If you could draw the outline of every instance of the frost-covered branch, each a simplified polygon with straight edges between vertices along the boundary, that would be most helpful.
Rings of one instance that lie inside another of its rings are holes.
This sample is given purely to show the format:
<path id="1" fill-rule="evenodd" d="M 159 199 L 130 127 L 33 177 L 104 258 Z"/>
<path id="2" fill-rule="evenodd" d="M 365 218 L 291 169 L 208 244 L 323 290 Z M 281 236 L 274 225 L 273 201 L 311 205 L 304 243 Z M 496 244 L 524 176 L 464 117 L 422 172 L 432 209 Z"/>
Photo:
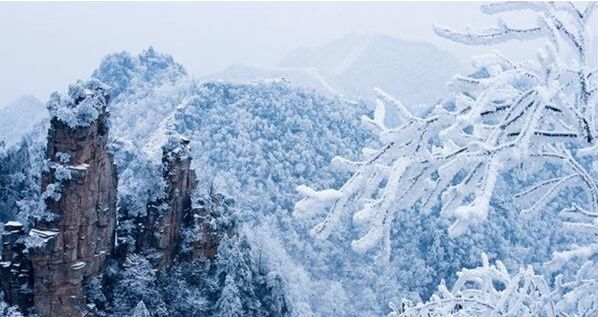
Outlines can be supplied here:
<path id="1" fill-rule="evenodd" d="M 460 316 L 556 316 L 553 300 L 553 292 L 541 276 L 537 275 L 531 267 L 520 270 L 517 274 L 511 275 L 503 264 L 498 260 L 495 265 L 490 265 L 486 255 L 482 253 L 482 266 L 472 269 L 465 269 L 458 273 L 458 279 L 450 291 L 443 283 L 439 286 L 439 290 L 427 302 L 414 305 L 405 302 L 399 309 L 395 305 L 391 305 L 393 311 L 388 317 Z"/>
<path id="2" fill-rule="evenodd" d="M 551 178 L 540 178 L 526 190 L 513 194 L 515 204 L 522 212 L 540 210 L 563 192 L 573 187 L 582 191 L 585 197 L 577 205 L 586 204 L 589 214 L 595 214 L 598 207 L 598 190 L 595 172 L 582 162 L 582 154 L 598 159 L 596 151 L 585 150 L 596 147 L 596 128 L 594 120 L 596 102 L 580 95 L 597 84 L 589 79 L 591 73 L 581 57 L 575 66 L 564 62 L 558 47 L 549 43 L 537 53 L 537 60 L 518 64 L 497 53 L 476 57 L 473 62 L 477 72 L 466 76 L 458 75 L 449 83 L 453 94 L 423 117 L 415 116 L 398 101 L 377 88 L 378 100 L 374 118 L 364 117 L 362 122 L 385 144 L 377 151 L 371 151 L 359 162 L 335 157 L 334 164 L 354 174 L 340 189 L 328 189 L 320 192 L 302 187 L 299 192 L 306 197 L 297 203 L 294 215 L 312 219 L 324 212 L 326 218 L 310 231 L 317 238 L 326 239 L 335 231 L 348 227 L 348 221 L 362 234 L 352 245 L 355 251 L 362 253 L 379 247 L 381 258 L 389 258 L 389 232 L 396 214 L 416 209 L 426 214 L 438 207 L 442 215 L 455 220 L 448 233 L 455 235 L 465 233 L 470 225 L 483 222 L 487 218 L 501 174 L 518 167 L 524 162 L 534 167 L 526 172 L 530 175 L 542 174 L 542 164 L 555 163 L 563 168 Z M 559 41 L 566 41 L 566 31 L 559 26 L 566 24 L 576 33 L 572 36 L 581 45 L 586 45 L 579 39 L 592 37 L 585 17 L 593 11 L 593 5 L 582 11 L 572 5 L 509 2 L 485 5 L 482 10 L 489 14 L 526 10 L 539 14 L 563 33 Z M 442 30 L 441 35 L 458 41 L 467 38 L 478 44 L 485 43 L 484 39 Z M 511 33 L 512 29 L 501 23 L 502 32 Z M 387 127 L 384 122 L 400 122 L 397 126 Z M 396 114 L 396 118 L 386 118 L 390 113 Z"/>
<path id="3" fill-rule="evenodd" d="M 473 32 L 461 33 L 455 32 L 447 28 L 438 25 L 434 27 L 436 34 L 440 36 L 462 44 L 471 45 L 491 45 L 512 40 L 531 40 L 543 37 L 546 35 L 546 31 L 541 27 L 534 27 L 523 29 L 517 28 L 513 28 L 501 23 L 498 27 L 486 29 L 479 33 L 471 33 Z"/>

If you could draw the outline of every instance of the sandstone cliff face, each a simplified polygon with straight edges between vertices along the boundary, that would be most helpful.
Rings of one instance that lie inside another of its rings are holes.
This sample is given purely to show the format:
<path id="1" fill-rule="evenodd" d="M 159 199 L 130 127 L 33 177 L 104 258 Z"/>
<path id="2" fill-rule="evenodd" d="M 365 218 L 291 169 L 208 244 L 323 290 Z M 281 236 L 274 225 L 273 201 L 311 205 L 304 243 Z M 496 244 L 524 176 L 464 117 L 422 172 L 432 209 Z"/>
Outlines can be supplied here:
<path id="1" fill-rule="evenodd" d="M 88 315 L 83 287 L 83 280 L 101 274 L 105 268 L 107 258 L 113 253 L 116 219 L 117 177 L 112 156 L 107 150 L 108 135 L 107 114 L 108 91 L 96 83 L 92 85 L 85 85 L 82 90 L 70 92 L 70 103 L 67 112 L 78 107 L 93 107 L 85 113 L 74 113 L 74 118 L 81 116 L 86 120 L 74 122 L 58 116 L 53 116 L 48 136 L 47 157 L 50 167 L 42 174 L 42 191 L 47 211 L 54 215 L 53 219 L 39 220 L 29 234 L 30 256 L 33 269 L 33 298 L 36 313 L 43 317 Z"/>
<path id="2" fill-rule="evenodd" d="M 19 305 L 24 312 L 32 310 L 41 317 L 94 316 L 94 309 L 88 309 L 84 288 L 85 282 L 104 273 L 109 259 L 116 256 L 115 249 L 117 178 L 113 157 L 107 149 L 109 133 L 108 111 L 108 88 L 99 82 L 93 81 L 71 85 L 67 96 L 53 95 L 48 106 L 52 117 L 47 146 L 47 167 L 42 174 L 42 209 L 35 213 L 39 218 L 28 234 L 20 223 L 10 222 L 5 225 L 4 244 L 0 272 L 2 276 L 0 287 L 10 303 Z M 196 176 L 191 167 L 189 140 L 172 136 L 163 147 L 162 171 L 166 186 L 162 197 L 147 204 L 147 214 L 133 218 L 132 244 L 135 250 L 128 250 L 146 255 L 157 269 L 169 269 L 184 244 L 193 250 L 188 253 L 194 258 L 201 257 L 214 258 L 220 238 L 212 221 L 216 216 L 213 206 L 228 206 L 223 197 L 212 197 L 209 206 L 200 204 L 199 208 L 193 210 L 191 200 L 192 192 L 196 185 Z"/>
<path id="3" fill-rule="evenodd" d="M 148 204 L 147 214 L 138 220 L 138 235 L 136 239 L 136 251 L 144 253 L 153 252 L 152 264 L 159 268 L 166 268 L 171 266 L 181 242 L 181 231 L 185 216 L 192 212 L 191 194 L 196 184 L 196 176 L 191 167 L 191 159 L 188 146 L 189 141 L 185 139 L 172 137 L 163 147 L 163 176 L 166 182 L 165 194 L 162 198 Z"/>

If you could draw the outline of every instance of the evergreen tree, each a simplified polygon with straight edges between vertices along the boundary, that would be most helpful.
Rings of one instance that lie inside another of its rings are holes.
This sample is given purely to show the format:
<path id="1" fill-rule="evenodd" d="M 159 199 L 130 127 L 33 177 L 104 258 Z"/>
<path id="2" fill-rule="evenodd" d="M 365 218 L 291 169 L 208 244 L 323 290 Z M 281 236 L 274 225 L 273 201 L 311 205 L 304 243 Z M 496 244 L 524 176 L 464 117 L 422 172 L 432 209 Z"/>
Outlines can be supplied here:
<path id="1" fill-rule="evenodd" d="M 115 291 L 115 309 L 116 313 L 121 313 L 130 312 L 134 306 L 141 301 L 148 306 L 150 311 L 154 312 L 154 316 L 163 316 L 167 315 L 165 305 L 161 293 L 156 284 L 157 280 L 156 274 L 149 262 L 145 257 L 134 254 L 127 258 L 117 285 Z"/>
<path id="2" fill-rule="evenodd" d="M 143 301 L 139 301 L 134 310 L 133 313 L 132 317 L 150 317 L 151 315 L 147 309 Z"/>
<path id="3" fill-rule="evenodd" d="M 249 252 L 250 247 L 246 240 L 243 244 L 238 236 L 230 236 L 225 233 L 218 250 L 216 265 L 216 271 L 221 283 L 225 277 L 231 277 L 239 289 L 243 310 L 246 314 L 255 316 L 261 305 L 255 293 L 253 277 L 255 269 L 251 260 L 251 256 Z"/>
<path id="4" fill-rule="evenodd" d="M 235 282 L 231 275 L 227 275 L 225 279 L 224 287 L 220 296 L 216 304 L 216 309 L 214 317 L 239 317 L 244 316 L 239 291 Z"/>
<path id="5" fill-rule="evenodd" d="M 224 282 L 225 277 L 229 275 L 237 274 L 240 268 L 241 264 L 239 260 L 241 257 L 241 253 L 239 248 L 238 239 L 236 236 L 229 236 L 229 234 L 225 234 L 222 239 L 218 248 L 218 252 L 216 258 L 216 273 L 220 280 L 220 282 Z"/>
<path id="6" fill-rule="evenodd" d="M 266 283 L 267 290 L 268 294 L 264 297 L 264 303 L 265 309 L 269 312 L 270 316 L 275 317 L 279 317 L 288 315 L 289 311 L 289 306 L 287 302 L 286 293 L 285 295 L 286 284 L 284 280 L 281 275 L 277 272 L 271 272 L 267 274 Z"/>

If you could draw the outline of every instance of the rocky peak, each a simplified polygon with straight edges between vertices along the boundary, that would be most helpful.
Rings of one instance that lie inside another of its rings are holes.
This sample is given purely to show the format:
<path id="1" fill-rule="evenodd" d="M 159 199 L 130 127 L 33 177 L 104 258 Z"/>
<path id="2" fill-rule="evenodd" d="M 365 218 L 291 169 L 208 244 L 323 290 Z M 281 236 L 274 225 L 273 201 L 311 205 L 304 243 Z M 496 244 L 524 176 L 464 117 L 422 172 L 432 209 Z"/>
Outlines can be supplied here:
<path id="1" fill-rule="evenodd" d="M 163 177 L 166 183 L 165 191 L 163 197 L 148 203 L 147 214 L 141 217 L 138 222 L 138 235 L 136 239 L 136 248 L 138 252 L 146 253 L 155 251 L 153 258 L 154 265 L 160 268 L 169 267 L 172 263 L 181 242 L 181 231 L 185 215 L 192 211 L 191 194 L 196 185 L 196 178 L 195 173 L 191 168 L 191 158 L 189 150 L 189 139 L 171 136 L 162 148 L 163 154 Z"/>
<path id="2" fill-rule="evenodd" d="M 27 240 L 34 274 L 33 296 L 36 313 L 42 317 L 61 316 L 78 316 L 88 313 L 82 284 L 85 279 L 102 274 L 107 260 L 113 252 L 116 217 L 117 177 L 112 155 L 107 150 L 109 128 L 107 106 L 109 99 L 109 89 L 96 79 L 88 82 L 78 82 L 70 87 L 67 95 L 53 94 L 48 105 L 52 118 L 48 138 L 47 151 L 48 169 L 42 173 L 42 196 L 49 217 L 37 221 Z"/>
<path id="3" fill-rule="evenodd" d="M 105 83 L 109 84 L 112 89 L 111 94 L 112 98 L 118 98 L 119 95 L 127 91 L 134 91 L 131 86 L 141 86 L 173 82 L 187 75 L 184 67 L 175 61 L 172 56 L 157 52 L 154 48 L 150 47 L 134 57 L 127 52 L 122 52 L 110 54 L 104 57 L 99 68 L 93 72 L 92 77 L 100 80 Z"/>

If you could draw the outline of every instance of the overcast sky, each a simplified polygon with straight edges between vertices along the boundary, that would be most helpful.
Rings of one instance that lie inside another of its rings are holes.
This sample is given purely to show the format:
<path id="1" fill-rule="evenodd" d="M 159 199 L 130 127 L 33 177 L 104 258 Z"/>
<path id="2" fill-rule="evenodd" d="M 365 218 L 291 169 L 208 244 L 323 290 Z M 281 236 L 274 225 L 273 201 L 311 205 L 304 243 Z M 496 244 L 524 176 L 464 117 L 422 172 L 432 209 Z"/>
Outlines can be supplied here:
<path id="1" fill-rule="evenodd" d="M 93 3 L 4 3 L 0 4 L 0 105 L 7 105 L 25 92 L 45 101 L 53 90 L 65 90 L 67 85 L 75 80 L 88 78 L 103 56 L 111 52 L 124 50 L 136 53 L 151 45 L 161 52 L 167 52 L 186 67 L 191 74 L 199 76 L 219 71 L 232 64 L 245 63 L 268 67 L 273 65 L 290 51 L 299 47 L 316 46 L 350 33 L 381 33 L 405 39 L 428 41 L 452 52 L 466 61 L 473 54 L 488 51 L 488 48 L 464 47 L 436 37 L 431 26 L 436 23 L 461 29 L 469 25 L 474 28 L 491 24 L 496 19 L 479 13 L 479 3 L 420 3 L 353 3 L 246 3 L 155 3 L 119 3 L 115 2 Z M 502 47 L 517 58 L 528 55 L 532 50 L 521 49 L 520 42 Z"/>

